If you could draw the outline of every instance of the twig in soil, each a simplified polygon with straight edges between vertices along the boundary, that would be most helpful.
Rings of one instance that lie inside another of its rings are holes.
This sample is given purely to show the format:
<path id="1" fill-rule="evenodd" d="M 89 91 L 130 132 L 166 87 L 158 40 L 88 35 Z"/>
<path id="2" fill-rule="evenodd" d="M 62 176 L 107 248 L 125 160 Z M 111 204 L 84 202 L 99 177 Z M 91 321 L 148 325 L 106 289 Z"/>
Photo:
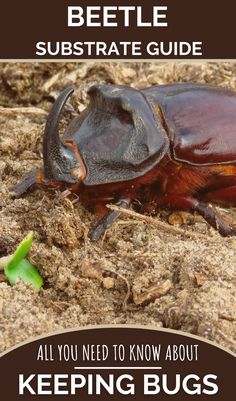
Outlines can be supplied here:
<path id="1" fill-rule="evenodd" d="M 56 74 L 51 77 L 45 82 L 43 86 L 43 90 L 46 92 L 48 92 L 51 87 L 58 81 L 61 75 L 61 72 L 57 72 Z"/>
<path id="2" fill-rule="evenodd" d="M 144 222 L 152 224 L 152 225 L 161 229 L 167 232 L 176 234 L 181 235 L 187 236 L 194 239 L 206 239 L 205 235 L 199 233 L 189 232 L 183 229 L 172 226 L 171 225 L 161 221 L 153 218 L 149 216 L 139 214 L 139 213 L 119 207 L 118 206 L 109 204 L 110 205 L 106 205 L 109 209 L 122 212 L 122 213 L 135 218 Z"/>
<path id="3" fill-rule="evenodd" d="M 2 107 L 0 105 L 0 115 L 13 115 L 17 114 L 32 115 L 38 115 L 47 116 L 47 112 L 44 110 L 40 108 L 34 107 L 12 107 L 14 108 Z"/>
<path id="4" fill-rule="evenodd" d="M 72 203 L 70 204 L 74 205 L 79 202 L 80 199 L 78 195 L 74 193 L 72 193 L 72 191 L 68 189 L 67 189 L 62 192 L 61 193 L 62 197 L 67 199 Z M 71 195 L 75 196 L 74 197 L 74 198 L 75 199 L 71 200 L 68 198 L 67 197 Z"/>
<path id="5" fill-rule="evenodd" d="M 62 312 L 66 310 L 64 309 L 67 307 L 69 308 L 71 305 L 72 304 L 68 302 L 58 301 L 50 301 L 50 304 L 56 308 L 60 311 Z"/>
<path id="6" fill-rule="evenodd" d="M 71 196 L 71 190 L 67 189 L 62 192 L 61 193 L 62 197 L 65 198 L 67 198 L 70 194 Z"/>
<path id="7" fill-rule="evenodd" d="M 78 195 L 74 193 L 73 195 L 76 197 L 72 200 L 72 204 L 74 205 L 78 203 L 80 199 Z"/>

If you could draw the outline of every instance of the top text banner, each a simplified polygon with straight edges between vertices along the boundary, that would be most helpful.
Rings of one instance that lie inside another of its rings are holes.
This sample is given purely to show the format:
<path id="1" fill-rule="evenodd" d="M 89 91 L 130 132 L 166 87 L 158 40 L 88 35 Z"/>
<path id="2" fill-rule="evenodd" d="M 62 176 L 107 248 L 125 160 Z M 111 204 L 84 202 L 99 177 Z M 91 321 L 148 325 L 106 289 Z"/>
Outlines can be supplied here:
<path id="1" fill-rule="evenodd" d="M 233 37 L 235 22 L 234 2 L 230 0 L 219 2 L 208 0 L 150 0 L 146 1 L 118 0 L 60 0 L 54 1 L 42 0 L 38 1 L 24 0 L 13 2 L 3 0 L 1 5 L 0 22 L 0 59 L 137 59 L 236 59 L 236 49 Z"/>

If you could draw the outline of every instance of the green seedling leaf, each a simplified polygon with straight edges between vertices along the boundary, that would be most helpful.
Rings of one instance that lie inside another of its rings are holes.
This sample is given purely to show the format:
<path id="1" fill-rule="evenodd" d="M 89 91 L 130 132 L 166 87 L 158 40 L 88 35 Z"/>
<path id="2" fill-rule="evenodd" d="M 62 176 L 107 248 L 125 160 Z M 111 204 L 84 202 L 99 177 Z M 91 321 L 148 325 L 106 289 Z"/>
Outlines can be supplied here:
<path id="1" fill-rule="evenodd" d="M 10 261 L 8 265 L 11 266 L 16 266 L 20 261 L 26 257 L 29 252 L 32 245 L 33 237 L 33 231 L 32 231 L 21 241 L 16 250 L 12 256 Z"/>
<path id="2" fill-rule="evenodd" d="M 34 265 L 31 264 L 28 260 L 24 259 L 23 259 L 18 262 L 18 263 L 13 265 L 12 263 L 8 264 L 8 265 L 5 269 L 5 273 L 11 285 L 15 285 L 17 280 L 17 279 L 21 279 L 26 283 L 32 284 L 36 290 L 40 290 L 43 284 L 43 280 L 39 273 Z"/>
<path id="3" fill-rule="evenodd" d="M 30 250 L 32 244 L 33 238 L 33 232 L 30 232 L 21 242 L 17 248 L 13 255 L 6 256 L 0 259 L 0 269 L 4 269 L 7 277 L 11 285 L 15 285 L 17 280 L 17 279 L 21 279 L 26 283 L 31 283 L 36 290 L 40 290 L 43 284 L 43 280 L 38 271 L 36 267 L 29 262 L 26 257 Z"/>

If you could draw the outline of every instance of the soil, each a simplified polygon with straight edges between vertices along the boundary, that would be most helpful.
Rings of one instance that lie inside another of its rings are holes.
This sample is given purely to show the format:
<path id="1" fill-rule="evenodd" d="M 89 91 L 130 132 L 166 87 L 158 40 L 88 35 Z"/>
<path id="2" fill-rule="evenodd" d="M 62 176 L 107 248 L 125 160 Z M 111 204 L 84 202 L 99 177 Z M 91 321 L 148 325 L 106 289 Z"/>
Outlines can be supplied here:
<path id="1" fill-rule="evenodd" d="M 48 111 L 56 97 L 66 86 L 73 84 L 76 89 L 71 99 L 72 106 L 80 113 L 88 103 L 86 91 L 94 83 L 126 84 L 138 88 L 173 82 L 200 82 L 236 89 L 236 63 L 220 62 L 208 62 L 108 63 L 84 62 L 80 63 L 0 63 L 0 212 L 1 216 L 0 231 L 0 257 L 12 253 L 19 242 L 30 230 L 34 231 L 34 240 L 29 258 L 38 268 L 44 279 L 44 289 L 38 294 L 30 286 L 19 282 L 13 287 L 8 284 L 3 274 L 0 275 L 0 352 L 24 340 L 60 329 L 89 325 L 128 323 L 172 328 L 196 334 L 236 351 L 236 278 L 235 274 L 236 258 L 236 238 L 223 238 L 206 224 L 202 218 L 185 213 L 171 213 L 161 211 L 151 218 L 156 221 L 171 222 L 173 230 L 168 231 L 140 219 L 137 215 L 133 217 L 124 214 L 106 233 L 102 239 L 95 243 L 90 242 L 88 235 L 89 227 L 98 219 L 80 204 L 71 202 L 62 192 L 37 190 L 17 199 L 10 197 L 9 188 L 20 180 L 22 176 L 33 168 L 42 166 L 42 137 Z M 236 220 L 236 209 L 217 209 L 232 222 Z M 69 111 L 63 120 L 66 125 L 70 117 Z M 175 228 L 182 228 L 182 233 L 175 232 Z"/>

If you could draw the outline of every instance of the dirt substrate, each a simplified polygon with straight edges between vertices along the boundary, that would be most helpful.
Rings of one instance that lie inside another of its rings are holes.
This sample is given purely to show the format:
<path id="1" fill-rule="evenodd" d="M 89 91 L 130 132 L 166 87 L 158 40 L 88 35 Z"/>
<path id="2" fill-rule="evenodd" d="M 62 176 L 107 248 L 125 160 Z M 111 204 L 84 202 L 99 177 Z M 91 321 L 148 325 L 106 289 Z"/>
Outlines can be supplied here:
<path id="1" fill-rule="evenodd" d="M 29 259 L 36 264 L 45 281 L 44 288 L 39 294 L 21 282 L 12 288 L 6 281 L 4 275 L 0 275 L 0 352 L 26 339 L 60 329 L 93 324 L 132 323 L 177 329 L 196 334 L 214 341 L 232 350 L 236 351 L 236 279 L 235 275 L 236 257 L 236 238 L 222 238 L 198 216 L 193 217 L 189 214 L 171 215 L 163 212 L 153 217 L 159 220 L 182 221 L 181 228 L 194 235 L 179 235 L 148 224 L 136 217 L 123 216 L 106 234 L 104 238 L 96 243 L 91 243 L 87 236 L 89 227 L 98 219 L 78 203 L 74 204 L 60 193 L 38 190 L 18 199 L 11 199 L 8 189 L 33 168 L 42 165 L 42 136 L 47 113 L 59 92 L 71 83 L 77 88 L 71 100 L 73 107 L 81 112 L 87 103 L 86 89 L 94 83 L 128 84 L 138 88 L 172 82 L 203 82 L 236 89 L 236 63 L 187 63 L 172 63 L 0 63 L 0 209 L 0 257 L 11 253 L 23 237 L 32 229 L 36 235 Z M 221 210 L 228 220 L 236 221 L 236 212 L 232 210 Z M 70 118 L 67 112 L 64 122 Z"/>

